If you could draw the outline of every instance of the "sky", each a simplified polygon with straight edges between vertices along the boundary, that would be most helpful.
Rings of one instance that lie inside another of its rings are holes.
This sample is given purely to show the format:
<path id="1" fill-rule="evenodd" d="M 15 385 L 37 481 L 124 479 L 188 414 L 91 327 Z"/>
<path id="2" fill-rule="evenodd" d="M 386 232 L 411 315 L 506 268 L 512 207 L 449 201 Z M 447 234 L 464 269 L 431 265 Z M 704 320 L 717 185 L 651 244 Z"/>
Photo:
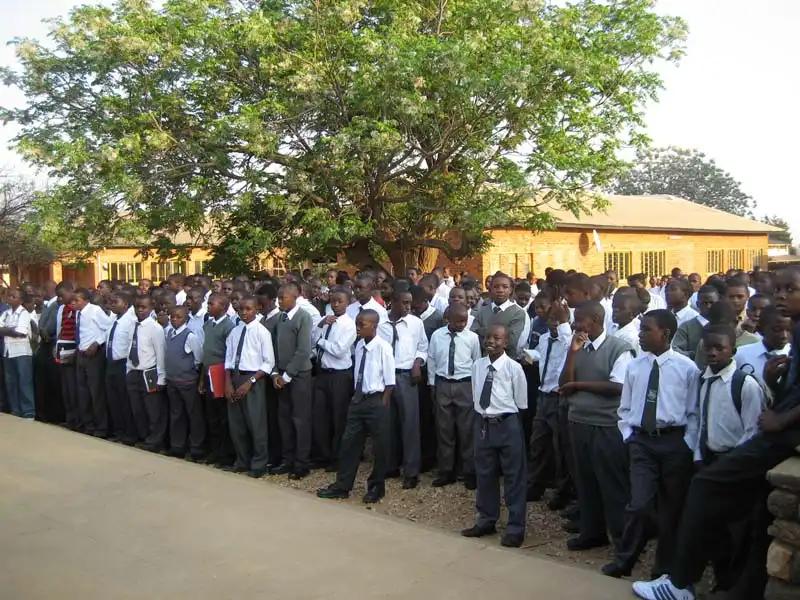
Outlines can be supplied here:
<path id="1" fill-rule="evenodd" d="M 800 240 L 800 214 L 795 169 L 799 168 L 797 143 L 800 138 L 800 80 L 797 76 L 800 57 L 797 40 L 800 29 L 800 0 L 658 0 L 657 9 L 661 13 L 681 16 L 688 22 L 690 30 L 686 56 L 678 66 L 666 65 L 659 66 L 665 85 L 657 103 L 648 107 L 646 118 L 647 131 L 655 147 L 671 145 L 701 150 L 741 182 L 743 190 L 757 201 L 756 215 L 778 215 L 789 222 L 796 240 Z M 0 0 L 0 40 L 6 41 L 18 36 L 43 39 L 47 30 L 40 20 L 64 14 L 80 3 L 70 0 L 35 0 L 30 3 L 13 0 Z M 7 149 L 14 128 L 0 128 L 0 166 L 24 169 L 15 153 Z M 0 88 L 0 106 L 16 105 L 22 100 L 20 94 L 6 88 Z M 15 65 L 13 48 L 0 45 L 0 65 Z"/>

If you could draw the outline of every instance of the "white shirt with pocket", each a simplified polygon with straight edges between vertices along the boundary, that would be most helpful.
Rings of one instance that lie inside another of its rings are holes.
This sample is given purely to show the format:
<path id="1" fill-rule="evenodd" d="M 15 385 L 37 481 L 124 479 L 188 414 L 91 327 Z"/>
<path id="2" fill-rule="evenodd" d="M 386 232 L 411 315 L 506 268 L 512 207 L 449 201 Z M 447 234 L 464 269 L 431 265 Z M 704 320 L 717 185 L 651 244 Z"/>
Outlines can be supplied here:
<path id="1" fill-rule="evenodd" d="M 4 357 L 9 358 L 16 358 L 26 356 L 32 356 L 32 350 L 30 341 L 31 329 L 31 315 L 21 304 L 16 310 L 8 309 L 0 316 L 0 326 L 13 329 L 16 332 L 25 336 L 21 337 L 4 336 Z"/>

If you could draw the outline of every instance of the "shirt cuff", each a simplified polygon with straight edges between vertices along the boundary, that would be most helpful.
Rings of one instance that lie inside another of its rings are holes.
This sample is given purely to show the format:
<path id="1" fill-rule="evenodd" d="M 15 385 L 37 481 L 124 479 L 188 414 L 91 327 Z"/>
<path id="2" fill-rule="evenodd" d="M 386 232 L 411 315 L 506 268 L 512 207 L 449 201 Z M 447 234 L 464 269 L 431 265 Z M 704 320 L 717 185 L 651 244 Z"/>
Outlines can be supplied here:
<path id="1" fill-rule="evenodd" d="M 284 372 L 281 376 L 285 383 L 289 383 L 292 381 L 292 377 L 287 374 L 289 373 Z"/>

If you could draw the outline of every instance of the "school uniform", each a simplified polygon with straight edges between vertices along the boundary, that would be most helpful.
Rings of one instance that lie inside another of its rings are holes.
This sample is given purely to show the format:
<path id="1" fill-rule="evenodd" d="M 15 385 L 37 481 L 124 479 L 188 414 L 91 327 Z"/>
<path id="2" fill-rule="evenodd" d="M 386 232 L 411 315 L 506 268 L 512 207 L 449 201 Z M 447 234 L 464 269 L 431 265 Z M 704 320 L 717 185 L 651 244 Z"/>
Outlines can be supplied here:
<path id="1" fill-rule="evenodd" d="M 542 495 L 552 472 L 556 483 L 556 497 L 568 500 L 574 495 L 568 459 L 571 453 L 568 444 L 568 404 L 565 398 L 559 397 L 559 379 L 572 340 L 572 330 L 568 322 L 558 325 L 555 337 L 548 332 L 538 338 L 537 351 L 540 357 L 537 364 L 540 384 L 538 390 L 539 394 L 530 437 L 527 483 L 527 494 L 531 501 Z"/>
<path id="2" fill-rule="evenodd" d="M 297 305 L 311 317 L 312 323 L 312 327 L 316 327 L 322 319 L 320 311 L 315 307 L 313 303 L 304 297 L 300 295 L 297 300 Z"/>
<path id="3" fill-rule="evenodd" d="M 269 460 L 271 466 L 276 466 L 280 464 L 282 460 L 282 445 L 280 428 L 279 409 L 279 392 L 274 386 L 272 379 L 268 378 L 265 382 L 265 389 L 267 409 Z M 273 347 L 275 347 L 277 340 L 277 326 L 280 321 L 281 311 L 277 306 L 267 314 L 262 316 L 261 321 L 262 325 L 270 332 L 273 342 Z"/>
<path id="4" fill-rule="evenodd" d="M 296 474 L 304 474 L 309 470 L 312 435 L 313 403 L 311 372 L 311 344 L 312 320 L 309 314 L 297 305 L 289 311 L 281 313 L 276 329 L 277 336 L 274 369 L 274 374 L 280 375 L 286 383 L 283 389 L 279 391 L 279 416 L 282 446 L 282 465 Z"/>
<path id="5" fill-rule="evenodd" d="M 641 321 L 639 318 L 635 318 L 624 326 L 620 327 L 615 323 L 608 330 L 612 336 L 623 340 L 628 343 L 633 350 L 635 356 L 639 356 L 641 353 L 641 349 L 639 341 L 639 336 Z"/>
<path id="6" fill-rule="evenodd" d="M 189 331 L 199 338 L 200 346 L 202 346 L 204 339 L 204 328 L 205 322 L 209 320 L 210 316 L 205 308 L 201 308 L 197 313 L 188 312 L 186 326 Z"/>
<path id="7" fill-rule="evenodd" d="M 127 371 L 127 388 L 138 439 L 144 443 L 143 448 L 155 451 L 159 451 L 163 449 L 169 423 L 168 406 L 161 389 L 166 385 L 165 358 L 165 331 L 159 323 L 150 317 L 135 323 L 126 365 Z M 152 388 L 147 385 L 144 376 L 144 371 L 156 370 L 156 388 Z"/>
<path id="8" fill-rule="evenodd" d="M 609 397 L 586 391 L 577 391 L 568 397 L 570 437 L 573 449 L 575 477 L 580 513 L 580 531 L 579 542 L 605 542 L 609 533 L 615 545 L 622 535 L 624 524 L 624 511 L 630 496 L 627 449 L 617 426 L 620 396 Z M 625 341 L 607 335 L 605 331 L 594 340 L 588 340 L 575 358 L 574 381 L 623 383 L 627 366 L 633 359 L 633 351 Z"/>
<path id="9" fill-rule="evenodd" d="M 626 510 L 625 528 L 617 550 L 614 564 L 622 573 L 631 571 L 647 542 L 653 514 L 657 511 L 659 537 L 652 572 L 653 579 L 667 573 L 674 555 L 677 531 L 685 496 L 691 480 L 693 469 L 692 451 L 698 439 L 699 419 L 696 400 L 700 372 L 690 359 L 671 349 L 658 356 L 646 352 L 627 366 L 619 410 L 619 429 L 629 449 L 631 498 Z"/>
<path id="10" fill-rule="evenodd" d="M 202 362 L 203 347 L 201 339 L 185 324 L 166 335 L 165 352 L 166 391 L 169 404 L 170 423 L 169 436 L 171 449 L 174 454 L 182 456 L 189 452 L 192 458 L 200 459 L 205 453 L 206 430 L 204 413 L 198 391 L 199 368 Z"/>
<path id="11" fill-rule="evenodd" d="M 349 493 L 352 489 L 357 473 L 361 455 L 368 435 L 372 438 L 373 468 L 367 482 L 368 490 L 378 489 L 382 495 L 384 491 L 388 452 L 388 407 L 383 404 L 383 395 L 386 388 L 395 384 L 395 362 L 390 344 L 377 336 L 368 342 L 363 339 L 357 341 L 354 360 L 356 367 L 354 382 L 354 391 L 347 415 L 347 421 L 342 439 L 335 488 Z"/>
<path id="12" fill-rule="evenodd" d="M 33 359 L 34 387 L 37 420 L 58 424 L 64 421 L 64 412 L 60 381 L 60 373 L 54 359 L 54 354 L 56 334 L 56 319 L 59 307 L 56 296 L 45 300 L 38 324 L 39 334 L 39 343 Z"/>
<path id="13" fill-rule="evenodd" d="M 444 326 L 444 322 L 443 313 L 429 304 L 427 309 L 418 316 L 423 323 L 427 337 L 430 340 L 434 332 Z"/>
<path id="14" fill-rule="evenodd" d="M 228 372 L 235 390 L 253 377 L 259 370 L 265 375 L 254 382 L 245 397 L 227 404 L 231 437 L 236 451 L 236 467 L 249 470 L 258 474 L 266 473 L 269 460 L 266 402 L 264 384 L 275 366 L 274 348 L 271 335 L 257 318 L 249 323 L 242 323 L 231 332 L 226 342 L 225 368 Z"/>
<path id="15" fill-rule="evenodd" d="M 737 367 L 744 372 L 752 375 L 764 385 L 764 369 L 769 359 L 776 356 L 789 356 L 791 351 L 791 344 L 787 343 L 783 348 L 772 350 L 768 350 L 763 340 L 758 343 L 748 344 L 738 348 L 734 357 Z"/>
<path id="16" fill-rule="evenodd" d="M 187 295 L 185 291 L 184 290 L 180 290 L 175 294 L 176 302 L 176 306 L 184 306 L 186 299 Z M 204 305 L 205 303 L 205 298 L 204 300 Z"/>
<path id="17" fill-rule="evenodd" d="M 59 368 L 66 422 L 68 429 L 77 430 L 82 429 L 77 397 L 77 372 L 75 352 L 72 356 L 65 356 L 60 349 L 57 358 Z M 57 349 L 63 347 L 74 346 L 76 338 L 76 318 L 77 312 L 72 305 L 59 305 L 56 321 L 57 329 L 56 328 Z"/>
<path id="18" fill-rule="evenodd" d="M 409 314 L 396 321 L 387 320 L 380 323 L 378 327 L 378 335 L 392 347 L 396 370 L 395 383 L 390 405 L 390 436 L 389 473 L 399 469 L 402 455 L 403 472 L 406 479 L 418 477 L 421 471 L 421 452 L 418 384 L 412 382 L 412 368 L 418 358 L 424 363 L 427 359 L 428 341 L 422 321 L 416 316 Z"/>
<path id="19" fill-rule="evenodd" d="M 487 355 L 475 361 L 472 370 L 472 386 L 473 408 L 475 412 L 473 424 L 475 466 L 477 483 L 476 506 L 478 517 L 476 526 L 483 529 L 494 527 L 500 516 L 500 477 L 502 473 L 505 502 L 508 512 L 507 535 L 524 537 L 526 518 L 526 458 L 522 428 L 518 411 L 527 408 L 527 386 L 522 367 L 504 354 L 492 362 Z"/>
<path id="20" fill-rule="evenodd" d="M 426 385 L 419 386 L 420 426 L 421 471 L 426 472 L 432 469 L 438 463 L 437 430 L 435 416 L 437 410 L 430 388 Z M 444 326 L 443 314 L 435 308 L 429 304 L 426 310 L 418 316 L 422 321 L 429 343 L 434 332 Z M 427 381 L 429 375 L 427 363 L 422 369 L 423 381 Z"/>
<path id="21" fill-rule="evenodd" d="M 137 320 L 133 307 L 129 307 L 127 311 L 115 317 L 107 333 L 104 349 L 106 355 L 105 376 L 105 388 L 111 422 L 109 431 L 115 438 L 131 445 L 137 441 L 137 433 L 127 389 L 127 361 Z"/>
<path id="22" fill-rule="evenodd" d="M 709 322 L 706 318 L 698 314 L 695 318 L 688 321 L 679 326 L 672 340 L 672 349 L 693 360 L 696 358 L 697 348 L 702 339 L 704 328 Z"/>
<path id="23" fill-rule="evenodd" d="M 679 326 L 699 316 L 699 313 L 692 308 L 688 305 L 683 308 L 677 311 L 672 311 L 676 319 Z"/>
<path id="24" fill-rule="evenodd" d="M 616 325 L 613 320 L 613 295 L 610 297 L 604 297 L 599 301 L 604 310 L 604 327 L 605 331 L 612 332 L 616 329 Z"/>
<path id="25" fill-rule="evenodd" d="M 473 427 L 474 414 L 472 394 L 472 366 L 481 356 L 480 343 L 476 333 L 465 329 L 460 332 L 451 331 L 448 327 L 442 327 L 432 335 L 427 353 L 428 359 L 427 369 L 429 386 L 435 389 L 436 422 L 438 457 L 438 470 L 440 477 L 454 476 L 456 468 L 456 448 L 460 449 L 462 474 L 467 478 L 475 478 Z"/>
<path id="26" fill-rule="evenodd" d="M 491 327 L 496 324 L 507 326 L 509 336 L 507 352 L 512 358 L 516 358 L 518 354 L 518 343 L 525 324 L 525 312 L 514 302 L 509 300 L 498 306 L 493 302 L 488 302 L 477 310 L 471 330 L 477 333 L 484 348 L 485 340 Z"/>
<path id="27" fill-rule="evenodd" d="M 320 462 L 329 465 L 334 464 L 338 458 L 341 441 L 347 418 L 347 412 L 353 385 L 353 374 L 352 349 L 357 337 L 355 323 L 346 313 L 337 317 L 336 321 L 329 325 L 313 327 L 312 339 L 316 354 L 317 374 L 314 385 L 313 428 L 313 439 L 318 452 Z"/>
<path id="28" fill-rule="evenodd" d="M 105 391 L 105 338 L 112 321 L 100 306 L 89 303 L 77 313 L 76 322 L 77 362 L 77 386 L 78 400 L 84 432 L 99 437 L 107 437 L 109 429 L 108 418 L 108 410 Z M 97 350 L 93 356 L 88 356 L 85 352 L 93 344 L 97 344 Z"/>
<path id="29" fill-rule="evenodd" d="M 205 382 L 206 392 L 204 396 L 206 419 L 206 435 L 210 452 L 206 462 L 228 465 L 234 461 L 235 454 L 229 426 L 227 401 L 224 397 L 225 389 L 212 389 L 209 376 Z M 204 323 L 204 334 L 202 363 L 206 369 L 211 366 L 224 364 L 226 353 L 226 341 L 234 327 L 233 321 L 226 315 L 218 319 L 211 318 Z"/>
<path id="30" fill-rule="evenodd" d="M 650 300 L 647 306 L 645 313 L 653 310 L 662 309 L 667 309 L 666 300 L 662 294 L 654 293 L 650 290 Z M 690 304 L 696 311 L 696 305 Z"/>
<path id="31" fill-rule="evenodd" d="M 736 331 L 735 347 L 738 354 L 739 349 L 749 345 L 758 344 L 762 344 L 762 339 L 758 334 L 750 333 L 737 326 Z M 702 339 L 701 339 L 695 352 L 695 363 L 703 372 L 706 367 L 706 360 L 704 346 Z"/>
<path id="32" fill-rule="evenodd" d="M 11 412 L 14 416 L 30 419 L 35 418 L 35 401 L 33 379 L 33 355 L 29 338 L 31 331 L 31 314 L 21 305 L 14 309 L 9 308 L 0 315 L 0 327 L 9 328 L 26 337 L 20 337 L 4 336 L 3 361 L 5 380 L 5 389 Z"/>
<path id="33" fill-rule="evenodd" d="M 358 301 L 351 303 L 346 310 L 347 315 L 354 321 L 355 321 L 358 315 L 362 310 L 371 309 L 378 313 L 380 321 L 387 319 L 387 312 L 385 308 L 373 298 L 370 298 L 368 302 L 362 304 Z"/>

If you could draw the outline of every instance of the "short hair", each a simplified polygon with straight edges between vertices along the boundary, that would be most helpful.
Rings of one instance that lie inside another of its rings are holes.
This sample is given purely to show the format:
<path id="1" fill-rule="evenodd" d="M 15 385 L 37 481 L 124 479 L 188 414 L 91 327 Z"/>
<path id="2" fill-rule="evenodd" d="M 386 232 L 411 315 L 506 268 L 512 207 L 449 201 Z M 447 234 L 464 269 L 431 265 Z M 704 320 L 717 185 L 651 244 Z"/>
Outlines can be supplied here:
<path id="1" fill-rule="evenodd" d="M 707 338 L 711 335 L 720 335 L 728 338 L 732 348 L 736 348 L 736 332 L 734 326 L 715 323 L 710 323 L 703 329 L 703 340 L 704 344 L 707 344 Z"/>
<path id="2" fill-rule="evenodd" d="M 368 319 L 374 322 L 377 327 L 380 319 L 378 314 L 375 310 L 371 309 L 363 309 L 357 316 L 357 318 Z"/>
<path id="3" fill-rule="evenodd" d="M 642 288 L 636 288 L 636 293 L 639 300 L 642 305 L 643 310 L 649 306 L 651 299 L 651 295 L 646 289 Z"/>
<path id="4" fill-rule="evenodd" d="M 174 274 L 170 274 L 167 278 L 167 281 L 172 280 L 178 281 L 182 283 L 185 282 L 186 279 L 184 275 L 179 273 L 172 273 Z"/>
<path id="5" fill-rule="evenodd" d="M 761 313 L 759 319 L 759 323 L 762 328 L 773 323 L 778 319 L 789 318 L 785 315 L 774 305 L 771 305 L 764 308 Z"/>
<path id="6" fill-rule="evenodd" d="M 300 285 L 294 281 L 288 281 L 281 285 L 280 289 L 288 289 L 292 290 L 299 296 L 302 292 Z"/>
<path id="7" fill-rule="evenodd" d="M 727 299 L 723 299 L 712 305 L 707 316 L 708 319 L 711 324 L 729 324 L 737 322 L 737 316 L 731 303 Z"/>
<path id="8" fill-rule="evenodd" d="M 605 310 L 602 304 L 598 301 L 588 300 L 578 305 L 576 309 L 576 314 L 579 312 L 602 322 L 605 318 Z"/>
<path id="9" fill-rule="evenodd" d="M 573 289 L 588 294 L 590 293 L 591 280 L 586 274 L 580 273 L 575 273 L 564 278 L 563 289 Z"/>
<path id="10" fill-rule="evenodd" d="M 423 275 L 419 281 L 419 285 L 423 286 L 428 285 L 435 287 L 439 285 L 440 281 L 438 276 L 434 274 L 430 273 L 429 274 Z"/>
<path id="11" fill-rule="evenodd" d="M 34 301 L 34 296 L 28 293 L 24 292 L 20 290 L 18 293 L 19 293 L 20 299 L 20 303 L 22 304 L 26 304 Z"/>
<path id="12" fill-rule="evenodd" d="M 350 296 L 350 291 L 345 287 L 340 285 L 336 285 L 329 290 L 329 297 L 335 294 L 342 294 L 349 298 Z"/>
<path id="13" fill-rule="evenodd" d="M 748 298 L 747 304 L 748 308 L 751 306 L 752 301 L 757 300 L 766 300 L 770 306 L 773 305 L 773 297 L 760 293 L 756 293 Z"/>
<path id="14" fill-rule="evenodd" d="M 75 288 L 73 282 L 68 280 L 66 280 L 59 283 L 56 287 L 56 291 L 74 291 Z"/>
<path id="15" fill-rule="evenodd" d="M 707 294 L 714 293 L 720 296 L 722 296 L 718 287 L 711 284 L 705 284 L 698 289 L 698 295 L 703 294 Z"/>
<path id="16" fill-rule="evenodd" d="M 488 327 L 489 330 L 498 329 L 502 329 L 507 339 L 510 335 L 509 327 L 503 324 L 499 323 L 495 323 Z"/>
<path id="17" fill-rule="evenodd" d="M 170 309 L 170 314 L 177 312 L 183 312 L 187 314 L 188 316 L 188 309 L 189 308 L 184 305 L 176 305 Z"/>
<path id="18" fill-rule="evenodd" d="M 671 342 L 678 328 L 677 320 L 675 316 L 671 311 L 664 309 L 655 309 L 645 314 L 643 318 L 652 318 L 660 329 L 669 331 L 668 339 Z"/>
<path id="19" fill-rule="evenodd" d="M 258 287 L 254 295 L 266 297 L 273 300 L 277 299 L 278 289 L 274 284 L 270 283 L 265 283 Z"/>
<path id="20" fill-rule="evenodd" d="M 306 281 L 302 281 L 299 285 L 302 295 L 307 298 L 311 297 L 312 292 L 312 288 L 310 283 Z"/>
<path id="21" fill-rule="evenodd" d="M 452 316 L 463 316 L 467 317 L 469 313 L 469 309 L 463 304 L 453 304 L 448 307 L 446 312 Z"/>
<path id="22" fill-rule="evenodd" d="M 367 273 L 362 272 L 355 277 L 355 281 L 359 281 L 363 283 L 368 283 L 370 287 L 374 288 L 375 284 L 375 278 L 371 275 Z M 339 279 L 337 276 L 337 284 Z"/>
<path id="23" fill-rule="evenodd" d="M 492 277 L 492 285 L 499 278 L 504 278 L 508 281 L 511 288 L 513 289 L 515 286 L 515 282 L 513 278 L 509 275 L 501 271 L 497 271 Z"/>
<path id="24" fill-rule="evenodd" d="M 122 300 L 125 304 L 129 306 L 132 304 L 134 295 L 127 290 L 123 289 L 122 290 L 118 290 L 111 293 L 110 296 L 113 299 L 117 299 Z"/>
<path id="25" fill-rule="evenodd" d="M 218 301 L 226 307 L 230 305 L 230 300 L 227 294 L 220 292 L 212 292 L 209 296 L 209 303 L 213 299 Z"/>
<path id="26" fill-rule="evenodd" d="M 153 306 L 154 301 L 152 297 L 147 295 L 142 295 L 144 296 L 138 296 L 134 302 L 134 304 L 137 304 L 141 302 L 146 302 L 148 305 Z M 173 297 L 174 299 L 174 294 Z"/>
<path id="27" fill-rule="evenodd" d="M 397 280 L 392 282 L 388 277 L 386 281 L 392 286 L 393 295 L 396 293 L 408 293 L 411 286 L 407 280 L 403 279 Z"/>
<path id="28" fill-rule="evenodd" d="M 748 282 L 741 277 L 737 276 L 731 276 L 733 277 L 728 277 L 725 281 L 727 288 L 738 287 L 744 288 L 749 290 L 749 286 Z"/>
<path id="29" fill-rule="evenodd" d="M 679 288 L 687 297 L 691 297 L 693 295 L 694 291 L 693 287 L 691 283 L 688 279 L 672 278 L 667 282 L 667 289 L 671 286 L 675 286 Z"/>
<path id="30" fill-rule="evenodd" d="M 77 296 L 84 300 L 89 301 L 91 300 L 92 295 L 90 291 L 86 288 L 78 288 L 75 292 L 76 296 Z"/>
<path id="31" fill-rule="evenodd" d="M 240 302 L 240 306 L 246 302 L 253 302 L 258 308 L 259 304 L 258 299 L 257 300 L 256 296 L 247 294 L 248 295 L 244 295 Z"/>
<path id="32" fill-rule="evenodd" d="M 419 285 L 413 285 L 408 289 L 412 296 L 412 301 L 416 303 L 424 301 L 427 301 L 427 295 L 423 287 Z"/>
<path id="33" fill-rule="evenodd" d="M 532 293 L 532 290 L 530 284 L 526 281 L 522 281 L 516 284 L 515 288 L 515 292 L 523 292 Z"/>
<path id="34" fill-rule="evenodd" d="M 394 288 L 392 292 L 392 301 L 398 301 L 402 295 L 408 294 L 411 295 L 407 287 L 400 286 Z M 413 301 L 413 295 L 412 298 Z"/>

